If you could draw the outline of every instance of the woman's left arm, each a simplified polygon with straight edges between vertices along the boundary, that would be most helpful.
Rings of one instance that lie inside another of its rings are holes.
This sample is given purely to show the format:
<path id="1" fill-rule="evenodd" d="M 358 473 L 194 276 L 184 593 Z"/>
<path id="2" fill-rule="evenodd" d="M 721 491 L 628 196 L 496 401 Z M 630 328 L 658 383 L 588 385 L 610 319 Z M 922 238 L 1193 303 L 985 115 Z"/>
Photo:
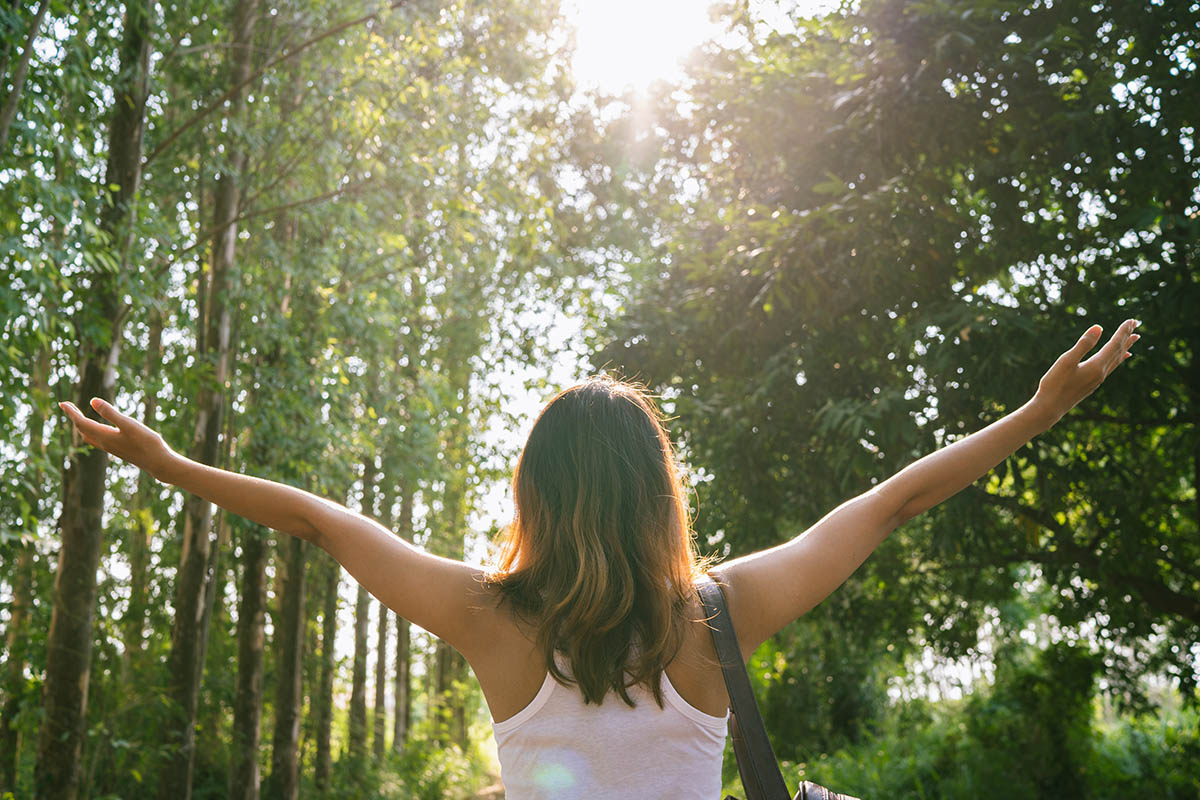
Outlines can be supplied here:
<path id="1" fill-rule="evenodd" d="M 59 404 L 85 441 L 143 469 L 158 479 L 197 495 L 233 513 L 270 528 L 310 541 L 328 552 L 380 601 L 403 617 L 442 638 L 469 657 L 481 635 L 481 570 L 465 563 L 431 555 L 400 538 L 378 523 L 341 505 L 292 486 L 205 465 L 174 452 L 156 432 L 96 397 L 91 405 L 111 426 L 88 418 L 72 403 Z"/>
<path id="2" fill-rule="evenodd" d="M 1020 408 L 988 426 L 914 462 L 880 484 L 834 509 L 801 535 L 781 545 L 722 564 L 717 572 L 728 585 L 729 602 L 744 654 L 748 657 L 756 647 L 785 625 L 810 610 L 845 581 L 896 527 L 959 492 L 987 473 L 1037 435 L 1048 429 L 1091 392 L 1130 355 L 1128 348 L 1140 338 L 1133 332 L 1138 323 L 1127 319 L 1102 349 L 1084 362 L 1083 357 L 1096 345 L 1102 332 L 1098 324 L 1088 329 L 1071 349 L 1062 354 L 1043 377 L 1033 398 Z"/>

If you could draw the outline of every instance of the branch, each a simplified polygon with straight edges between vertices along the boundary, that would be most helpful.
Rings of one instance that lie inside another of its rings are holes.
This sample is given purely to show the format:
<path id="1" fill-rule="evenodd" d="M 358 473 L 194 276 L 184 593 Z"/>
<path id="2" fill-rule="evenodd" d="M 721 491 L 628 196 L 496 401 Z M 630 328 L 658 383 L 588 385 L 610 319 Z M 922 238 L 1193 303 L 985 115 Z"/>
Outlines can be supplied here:
<path id="1" fill-rule="evenodd" d="M 1067 422 L 1071 420 L 1136 426 L 1146 426 L 1167 427 L 1193 425 L 1200 421 L 1200 417 L 1193 415 L 1178 415 L 1174 417 L 1149 417 L 1141 418 L 1082 412 L 1076 410 L 1062 421 Z"/>
<path id="2" fill-rule="evenodd" d="M 18 63 L 12 80 L 13 88 L 5 102 L 0 118 L 0 149 L 4 145 L 10 125 L 15 117 L 20 97 L 27 74 L 30 61 L 34 48 L 34 41 L 48 9 L 49 0 L 43 0 L 28 32 L 24 50 Z"/>
<path id="3" fill-rule="evenodd" d="M 281 63 L 294 57 L 310 47 L 347 29 L 379 17 L 383 12 L 392 10 L 406 4 L 409 0 L 394 0 L 391 3 L 376 11 L 336 25 L 288 50 L 251 73 L 246 79 L 237 83 L 174 130 L 144 159 L 142 167 L 144 172 L 154 159 L 175 142 L 182 134 L 201 121 L 251 83 L 259 79 L 268 71 Z"/>
<path id="4" fill-rule="evenodd" d="M 991 505 L 1011 511 L 1052 533 L 1057 550 L 1017 553 L 997 557 L 997 562 L 1027 561 L 1035 563 L 1077 566 L 1081 574 L 1086 574 L 1100 584 L 1121 583 L 1132 589 L 1149 605 L 1157 610 L 1182 617 L 1200 626 L 1200 598 L 1174 590 L 1162 582 L 1113 568 L 1094 553 L 1078 546 L 1071 540 L 1069 531 L 1043 512 L 1024 505 L 1012 498 L 989 493 L 981 489 L 975 489 L 975 493 Z"/>
<path id="5" fill-rule="evenodd" d="M 228 228 L 241 222 L 250 219 L 324 201 L 357 192 L 373 181 L 371 177 L 358 182 L 348 184 L 321 194 L 262 209 L 247 212 L 209 230 L 202 231 L 198 234 L 192 244 L 173 254 L 174 258 L 167 262 L 168 265 Z"/>

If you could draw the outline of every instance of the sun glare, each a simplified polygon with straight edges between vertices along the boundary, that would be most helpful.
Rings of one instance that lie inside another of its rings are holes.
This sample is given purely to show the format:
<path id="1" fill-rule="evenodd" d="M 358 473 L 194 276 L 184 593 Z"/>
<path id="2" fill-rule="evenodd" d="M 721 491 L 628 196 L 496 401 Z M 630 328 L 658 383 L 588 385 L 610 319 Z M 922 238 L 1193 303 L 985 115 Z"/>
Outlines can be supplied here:
<path id="1" fill-rule="evenodd" d="M 683 60 L 700 44 L 710 39 L 728 42 L 727 31 L 722 21 L 709 18 L 713 0 L 563 0 L 563 8 L 576 31 L 576 48 L 573 60 L 573 70 L 580 85 L 585 88 L 597 88 L 608 93 L 619 93 L 629 88 L 640 93 L 656 80 L 677 81 L 683 74 Z M 749 0 L 750 16 L 756 20 L 758 30 L 791 33 L 796 29 L 793 24 L 795 17 L 820 17 L 836 9 L 842 0 Z"/>
<path id="2" fill-rule="evenodd" d="M 581 85 L 615 93 L 629 88 L 639 92 L 656 80 L 662 79 L 670 81 L 681 76 L 681 60 L 698 45 L 718 32 L 720 26 L 710 20 L 706 0 L 566 0 L 565 6 L 576 27 L 576 50 L 573 61 L 574 74 Z"/>

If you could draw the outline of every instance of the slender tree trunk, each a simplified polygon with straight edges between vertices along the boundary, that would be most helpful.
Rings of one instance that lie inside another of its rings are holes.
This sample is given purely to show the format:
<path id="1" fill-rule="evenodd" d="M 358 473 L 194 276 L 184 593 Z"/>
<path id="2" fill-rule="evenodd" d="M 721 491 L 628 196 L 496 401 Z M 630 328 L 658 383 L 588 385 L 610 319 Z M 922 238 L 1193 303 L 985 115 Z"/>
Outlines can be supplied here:
<path id="1" fill-rule="evenodd" d="M 352 763 L 359 765 L 365 762 L 366 738 L 366 688 L 368 637 L 370 602 L 370 596 L 364 587 L 359 584 L 357 590 L 355 613 L 355 641 L 349 723 L 349 751 Z"/>
<path id="2" fill-rule="evenodd" d="M 401 753 L 407 739 L 411 721 L 411 690 L 410 683 L 411 661 L 410 626 L 409 621 L 396 614 L 397 633 L 394 700 L 395 710 L 393 741 L 393 752 Z M 402 479 L 399 489 L 401 493 L 401 503 L 396 532 L 407 541 L 411 541 L 413 530 L 413 494 L 414 490 L 412 482 Z"/>
<path id="3" fill-rule="evenodd" d="M 358 583 L 355 612 L 355 640 L 349 725 L 349 752 L 352 763 L 357 766 L 365 763 L 367 729 L 366 708 L 366 685 L 368 650 L 368 636 L 370 605 L 370 595 L 362 585 Z M 369 516 L 374 514 L 376 480 L 378 476 L 373 457 L 364 458 L 362 513 Z"/>
<path id="4" fill-rule="evenodd" d="M 349 736 L 348 747 L 352 758 L 360 759 L 365 755 L 367 730 L 366 717 L 366 687 L 370 601 L 370 596 L 362 586 L 358 584 L 356 591 L 354 637 L 354 654 L 352 672 L 352 686 L 349 716 Z"/>
<path id="5" fill-rule="evenodd" d="M 376 762 L 381 762 L 386 749 L 387 717 L 386 709 L 388 633 L 389 627 L 389 611 L 382 603 L 378 603 L 378 611 L 374 692 L 374 700 L 372 712 L 372 752 Z M 395 521 L 392 515 L 393 502 L 392 489 L 394 482 L 389 480 L 386 465 L 381 472 L 381 480 L 384 486 L 380 503 L 379 518 L 385 525 L 394 530 Z"/>
<path id="6" fill-rule="evenodd" d="M 381 762 L 385 753 L 386 721 L 387 655 L 388 648 L 389 612 L 383 604 L 379 604 L 377 634 L 377 655 L 374 698 L 372 752 L 375 758 Z"/>
<path id="7" fill-rule="evenodd" d="M 0 712 L 0 792 L 11 791 L 15 793 L 21 743 L 20 732 L 15 723 L 19 712 L 26 701 L 26 684 L 25 673 L 30 611 L 33 603 L 34 548 L 29 541 L 18 544 L 12 584 L 12 599 L 5 640 L 7 657 L 4 681 L 4 702 Z M 51 351 L 48 345 L 43 345 L 35 357 L 31 378 L 30 394 L 34 401 L 29 423 L 29 452 L 35 456 L 27 478 L 26 501 L 30 510 L 22 526 L 36 536 L 44 474 L 42 468 L 46 453 L 47 415 L 41 399 L 49 397 L 49 382 Z"/>
<path id="8" fill-rule="evenodd" d="M 12 590 L 13 595 L 6 637 L 7 658 L 3 707 L 0 712 L 0 794 L 6 791 L 17 792 L 17 771 L 21 743 L 16 719 L 25 701 L 26 689 L 25 669 L 28 640 L 28 621 L 32 600 L 32 577 L 34 565 L 34 548 L 29 544 L 23 544 L 18 551 Z"/>
<path id="9" fill-rule="evenodd" d="M 278 657 L 273 746 L 272 769 L 264 794 L 272 800 L 297 800 L 299 787 L 299 761 L 298 752 L 302 694 L 301 690 L 305 585 L 305 568 L 306 544 L 301 538 L 288 536 L 279 546 L 285 567 L 277 647 Z"/>
<path id="10" fill-rule="evenodd" d="M 411 634 L 409 621 L 396 614 L 397 638 L 395 668 L 395 712 L 392 748 L 394 753 L 402 753 L 407 741 L 411 724 Z"/>
<path id="11" fill-rule="evenodd" d="M 125 647 L 123 661 L 127 672 L 134 656 L 142 651 L 144 644 L 144 630 L 147 607 L 147 588 L 151 538 L 155 527 L 149 508 L 156 485 L 154 478 L 145 471 L 140 471 L 134 507 L 134 523 L 130 532 L 129 550 L 130 568 L 130 600 L 122 621 Z M 142 374 L 143 384 L 146 390 L 143 409 L 143 422 L 150 427 L 156 427 L 156 411 L 158 398 L 156 393 L 157 377 L 161 368 L 163 317 L 161 311 L 154 311 L 151 315 L 148 346 Z"/>
<path id="12" fill-rule="evenodd" d="M 441 738 L 442 743 L 456 742 L 465 750 L 468 744 L 468 732 L 466 722 L 466 698 L 462 696 L 462 686 L 466 679 L 466 662 L 454 648 L 439 639 L 437 646 L 437 697 L 442 706 L 440 712 L 449 738 Z M 464 476 L 455 473 L 447 479 L 443 496 L 441 555 L 460 560 L 464 554 L 463 532 L 465 528 L 464 504 L 466 493 Z M 451 452 L 463 452 L 465 448 L 465 430 L 460 422 L 451 434 L 453 443 Z M 462 408 L 467 408 L 466 392 L 463 388 Z"/>
<path id="13" fill-rule="evenodd" d="M 206 567 L 201 612 L 200 637 L 198 650 L 199 672 L 203 674 L 207 651 L 208 634 L 213 616 L 220 612 L 216 602 L 218 597 L 223 598 L 226 572 L 222 565 L 223 556 L 228 547 L 231 534 L 228 513 L 221 511 L 216 516 L 214 523 L 216 531 L 215 546 L 210 549 L 208 562 Z M 220 461 L 228 466 L 230 461 L 227 453 Z"/>
<path id="14" fill-rule="evenodd" d="M 324 606 L 322 624 L 320 680 L 317 701 L 317 755 L 314 780 L 318 791 L 325 792 L 328 788 L 332 770 L 331 732 L 333 713 L 333 687 L 336 664 L 335 652 L 337 631 L 338 589 L 341 573 L 341 565 L 327 554 L 322 557 L 324 581 Z"/>
<path id="15" fill-rule="evenodd" d="M 177 574 L 168 691 L 175 712 L 165 732 L 168 743 L 174 747 L 160 776 L 159 800 L 189 800 L 195 745 L 195 726 L 203 663 L 201 657 L 205 637 L 207 577 L 210 562 L 212 505 L 198 496 L 189 495 L 186 501 L 181 564 Z M 227 115 L 232 124 L 228 142 L 229 163 L 217 183 L 214 201 L 214 234 L 206 299 L 206 319 L 201 319 L 197 348 L 202 359 L 213 363 L 213 376 L 198 392 L 196 429 L 192 457 L 203 464 L 217 463 L 225 399 L 223 390 L 230 371 L 232 306 L 227 296 L 235 267 L 240 174 L 247 157 L 234 129 L 242 115 L 244 96 L 240 91 L 231 98 Z M 233 9 L 232 44 L 229 57 L 231 86 L 243 83 L 251 72 L 255 22 L 258 16 L 258 0 L 238 0 Z"/>
<path id="16" fill-rule="evenodd" d="M 40 5 L 32 22 L 26 38 L 25 46 L 12 79 L 12 89 L 3 106 L 0 110 L 0 152 L 4 152 L 8 132 L 17 110 L 22 92 L 33 50 L 33 45 L 49 6 L 49 0 L 42 0 Z M 0 72 L 0 80 L 5 76 Z"/>
<path id="17" fill-rule="evenodd" d="M 60 543 L 44 685 L 43 717 L 35 772 L 36 794 L 42 798 L 76 798 L 80 776 L 93 636 L 92 621 L 102 530 L 101 524 L 108 454 L 98 448 L 84 448 L 74 453 L 63 477 L 63 504 Z M 140 183 L 153 9 L 150 0 L 133 0 L 126 4 L 124 32 L 110 128 L 104 186 L 112 188 L 100 212 L 99 227 L 119 253 L 120 272 L 127 270 L 132 231 L 132 208 Z M 92 395 L 112 400 L 123 329 L 122 303 L 126 280 L 118 271 L 95 274 L 88 294 L 90 307 L 111 323 L 107 337 L 86 338 L 80 342 L 77 405 L 85 410 Z"/>
<path id="18" fill-rule="evenodd" d="M 241 545 L 242 568 L 237 629 L 238 651 L 238 669 L 231 743 L 231 768 L 230 797 L 234 800 L 257 800 L 259 793 L 259 750 L 264 662 L 267 546 L 265 530 L 258 526 L 242 526 Z"/>

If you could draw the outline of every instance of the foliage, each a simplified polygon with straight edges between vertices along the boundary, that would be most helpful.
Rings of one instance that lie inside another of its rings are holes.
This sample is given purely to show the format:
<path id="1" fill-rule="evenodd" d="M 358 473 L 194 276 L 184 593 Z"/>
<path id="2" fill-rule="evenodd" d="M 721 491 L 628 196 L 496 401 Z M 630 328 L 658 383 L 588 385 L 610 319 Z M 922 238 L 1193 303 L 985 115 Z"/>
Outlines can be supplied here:
<path id="1" fill-rule="evenodd" d="M 145 417 L 178 450 L 198 440 L 205 389 L 224 394 L 226 406 L 220 465 L 283 480 L 350 503 L 360 502 L 362 465 L 369 460 L 381 473 L 379 497 L 390 501 L 366 511 L 388 521 L 396 518 L 403 494 L 415 512 L 414 539 L 435 550 L 463 553 L 468 508 L 495 475 L 473 465 L 494 455 L 481 435 L 499 409 L 499 374 L 486 368 L 546 345 L 512 321 L 555 294 L 579 266 L 560 250 L 551 222 L 561 198 L 551 187 L 562 141 L 554 117 L 568 92 L 555 3 L 302 3 L 258 9 L 250 80 L 231 87 L 230 28 L 237 2 L 153 3 L 151 77 L 141 184 L 133 202 L 127 240 L 99 235 L 95 222 L 113 188 L 101 185 L 126 8 L 113 2 L 74 7 L 52 2 L 0 163 L 0 250 L 5 278 L 0 283 L 0 540 L 5 588 L 15 585 L 17 548 L 34 547 L 28 659 L 15 664 L 30 686 L 16 721 L 27 742 L 36 741 L 37 697 L 52 604 L 55 527 L 68 434 L 52 403 L 73 396 L 82 345 L 118 333 L 117 406 Z M 179 494 L 118 466 L 108 476 L 83 772 L 91 796 L 144 794 L 166 760 L 161 730 L 174 711 L 164 689 L 184 514 Z M 236 688 L 240 549 L 217 550 L 207 588 L 215 596 L 207 641 L 193 786 L 195 796 L 222 796 L 229 791 L 231 720 Z M 212 251 L 228 224 L 214 208 L 219 188 L 233 180 L 238 190 L 234 266 L 225 287 L 212 284 Z M 232 367 L 227 382 L 218 384 L 209 321 L 220 307 L 229 308 Z M 96 312 L 89 300 L 97 285 L 124 264 L 119 326 Z M 468 757 L 444 757 L 437 781 L 461 786 Z M 278 674 L 268 655 L 262 698 L 271 698 Z M 144 613 L 144 638 L 134 643 L 129 621 Z M 259 534 L 232 520 L 233 542 Z M 35 415 L 50 415 L 52 432 L 43 441 Z M 143 536 L 148 536 L 148 563 L 134 567 Z M 266 653 L 282 612 L 272 607 Z M 14 6 L 4 25 L 28 25 Z M 144 609 L 131 598 L 144 574 Z M 412 768 L 430 749 L 422 744 L 406 762 Z M 275 708 L 260 697 L 267 731 Z"/>
<path id="2" fill-rule="evenodd" d="M 220 465 L 300 485 L 391 521 L 410 503 L 413 540 L 452 557 L 481 546 L 468 521 L 505 464 L 486 432 L 505 419 L 513 366 L 545 390 L 544 363 L 560 351 L 550 307 L 574 315 L 593 339 L 593 362 L 647 378 L 662 394 L 695 477 L 703 546 L 733 556 L 781 541 L 897 467 L 1022 403 L 1042 367 L 1091 319 L 1142 316 L 1147 346 L 1097 398 L 969 493 L 895 533 L 846 587 L 756 654 L 752 669 L 780 753 L 816 777 L 867 795 L 986 796 L 995 786 L 1091 797 L 1106 787 L 1194 797 L 1198 717 L 1146 692 L 1147 675 L 1173 681 L 1194 706 L 1200 628 L 1200 516 L 1196 486 L 1198 252 L 1195 128 L 1198 4 L 1064 0 L 872 0 L 774 30 L 742 2 L 720 6 L 730 31 L 697 55 L 682 86 L 661 86 L 649 101 L 574 94 L 557 2 L 299 1 L 270 7 L 257 22 L 250 81 L 230 85 L 230 0 L 154 3 L 143 176 L 118 234 L 100 230 L 118 189 L 104 180 L 127 3 L 50 4 L 0 157 L 0 616 L 5 625 L 4 718 L 21 737 L 15 795 L 29 790 L 53 607 L 64 466 L 74 446 L 53 401 L 74 396 L 89 348 L 102 343 L 115 356 L 116 404 L 147 419 L 179 450 L 198 439 L 206 391 L 225 397 Z M 161 733 L 172 713 L 166 670 L 186 515 L 179 494 L 120 466 L 108 471 L 82 771 L 91 797 L 144 796 L 170 754 Z M 417 726 L 402 756 L 334 770 L 332 796 L 463 797 L 489 767 L 477 729 L 465 747 L 438 747 L 437 688 L 474 720 L 487 716 L 474 685 L 447 669 L 451 686 L 415 690 Z M 230 545 L 214 556 L 193 794 L 217 797 L 229 790 L 242 541 L 263 532 L 221 517 Z M 945 659 L 995 659 L 997 685 L 962 702 L 895 702 L 888 690 L 918 674 L 926 651 Z M 9 3 L 1 10 L 3 86 L 36 10 Z M 230 310 L 231 373 L 220 383 L 206 323 L 220 306 Z M 305 792 L 313 791 L 315 682 L 309 669 L 301 759 Z M 229 226 L 237 230 L 228 285 L 212 288 L 213 249 Z M 278 563 L 273 551 L 267 563 L 271 622 L 259 652 L 276 645 Z M 92 298 L 110 280 L 120 281 L 118 320 L 98 312 Z M 419 634 L 410 653 L 422 680 L 435 669 L 435 649 Z M 237 185 L 236 224 L 217 218 L 218 186 Z M 271 730 L 276 664 L 266 657 L 262 730 Z M 306 664 L 318 669 L 317 603 L 309 602 Z M 1116 706 L 1098 721 L 1093 694 Z M 347 740 L 339 708 L 334 745 Z"/>
<path id="3" fill-rule="evenodd" d="M 964 699 L 893 704 L 876 717 L 872 731 L 858 743 L 827 751 L 809 751 L 801 762 L 785 762 L 785 777 L 790 787 L 805 779 L 862 797 L 963 798 L 1002 798 L 1020 794 L 1074 798 L 1098 798 L 1120 793 L 1170 798 L 1195 797 L 1200 784 L 1195 755 L 1200 744 L 1200 714 L 1177 694 L 1164 697 L 1158 712 L 1116 716 L 1093 696 L 1091 683 L 1098 665 L 1094 655 L 1062 643 L 1042 650 L 1018 647 L 1001 658 L 994 686 L 978 686 Z M 727 792 L 739 793 L 736 772 L 727 771 Z"/>
<path id="4" fill-rule="evenodd" d="M 633 284 L 620 321 L 598 337 L 593 362 L 643 377 L 661 392 L 697 481 L 699 538 L 719 553 L 739 555 L 786 539 L 913 459 L 1013 410 L 1030 396 L 1042 371 L 1094 320 L 1111 326 L 1127 315 L 1142 318 L 1148 347 L 1082 408 L 973 488 L 895 533 L 815 617 L 784 638 L 783 662 L 813 669 L 802 682 L 786 669 L 768 695 L 772 706 L 830 709 L 887 673 L 889 658 L 866 680 L 857 667 L 889 649 L 895 659 L 931 647 L 949 659 L 979 655 L 980 628 L 992 617 L 1012 635 L 1042 619 L 1101 648 L 1104 686 L 1130 707 L 1144 705 L 1139 676 L 1166 673 L 1194 698 L 1200 630 L 1200 577 L 1195 571 L 1200 513 L 1195 486 L 1197 294 L 1198 163 L 1189 109 L 1196 106 L 1197 4 L 973 1 L 913 3 L 876 0 L 813 21 L 794 15 L 794 31 L 776 30 L 743 11 L 727 46 L 710 46 L 694 63 L 684 88 L 665 87 L 654 103 L 608 111 L 609 123 L 584 131 L 597 218 L 628 219 L 645 244 L 628 253 Z M 828 714 L 816 729 L 793 722 L 783 749 L 809 750 L 853 740 L 862 723 L 834 732 Z M 1009 613 L 1029 591 L 1047 601 L 1037 614 Z"/>

